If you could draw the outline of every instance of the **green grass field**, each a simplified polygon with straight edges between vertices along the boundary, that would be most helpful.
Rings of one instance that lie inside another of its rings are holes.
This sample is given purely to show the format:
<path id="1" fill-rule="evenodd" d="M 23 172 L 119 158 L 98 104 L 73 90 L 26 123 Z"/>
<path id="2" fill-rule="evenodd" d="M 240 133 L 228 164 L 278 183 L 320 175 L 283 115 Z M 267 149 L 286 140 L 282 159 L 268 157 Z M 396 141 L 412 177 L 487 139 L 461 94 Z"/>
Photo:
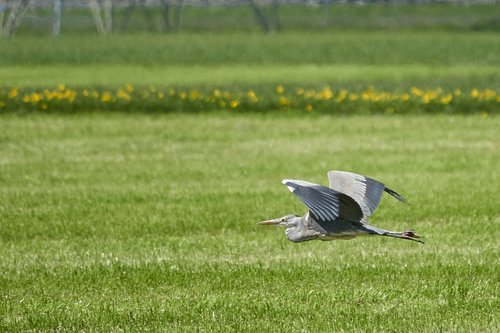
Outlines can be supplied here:
<path id="1" fill-rule="evenodd" d="M 69 112 L 93 110 L 149 111 L 154 112 L 192 111 L 198 112 L 232 108 L 236 104 L 241 111 L 265 111 L 283 109 L 314 110 L 330 113 L 437 113 L 496 113 L 500 99 L 499 64 L 500 43 L 494 32 L 435 31 L 431 33 L 414 31 L 327 32 L 289 32 L 271 35 L 242 33 L 149 35 L 139 34 L 109 36 L 105 38 L 86 35 L 67 35 L 56 38 L 24 36 L 1 40 L 0 67 L 0 112 Z M 415 95 L 416 101 L 403 96 L 406 105 L 393 104 L 384 97 L 381 104 L 377 98 L 371 105 L 362 97 L 364 91 L 375 89 L 393 96 L 400 102 L 402 94 L 410 94 L 414 87 L 430 93 Z M 51 92 L 61 84 L 69 89 L 70 102 L 55 103 Z M 134 87 L 135 95 L 125 94 L 119 90 L 130 84 Z M 286 95 L 275 96 L 277 85 L 286 85 Z M 334 93 L 320 96 L 319 92 L 327 87 Z M 215 91 L 223 91 L 224 101 L 218 101 Z M 355 103 L 338 105 L 335 101 L 344 99 Z M 298 102 L 296 91 L 309 92 L 300 96 Z M 342 90 L 352 92 L 343 95 Z"/>
<path id="2" fill-rule="evenodd" d="M 23 36 L 10 39 L 0 39 L 0 87 L 11 86 L 45 87 L 60 84 L 87 86 L 116 86 L 130 83 L 135 85 L 220 86 L 237 84 L 246 88 L 269 84 L 286 83 L 317 85 L 328 83 L 341 87 L 365 87 L 372 84 L 383 87 L 399 87 L 406 88 L 415 85 L 432 88 L 439 87 L 469 89 L 473 87 L 499 89 L 500 42 L 496 33 L 447 32 L 375 31 L 371 32 L 290 32 L 270 35 L 237 33 L 160 35 L 133 34 L 106 37 L 70 35 L 58 38 Z"/>
<path id="3" fill-rule="evenodd" d="M 334 331 L 495 332 L 499 329 L 498 205 L 499 118 L 475 116 L 359 116 L 348 117 L 199 114 L 195 115 L 172 114 L 160 116 L 92 113 L 76 115 L 2 115 L 0 119 L 0 246 L 1 332 L 48 331 L 299 331 L 330 332 Z M 256 221 L 291 213 L 304 213 L 304 208 L 280 182 L 282 178 L 297 178 L 325 184 L 328 169 L 352 170 L 380 179 L 409 198 L 409 207 L 385 197 L 372 222 L 379 227 L 398 230 L 412 227 L 425 236 L 426 245 L 386 238 L 366 238 L 347 241 L 293 243 L 286 241 L 283 230 L 255 226 Z"/>
<path id="4" fill-rule="evenodd" d="M 0 39 L 0 332 L 466 332 L 500 332 L 499 201 L 500 129 L 500 46 L 494 18 L 500 6 L 433 6 L 405 6 L 332 6 L 332 22 L 316 20 L 310 29 L 298 32 L 303 16 L 289 9 L 282 34 L 244 33 L 247 22 L 233 32 L 197 33 L 215 22 L 207 21 L 180 34 L 117 34 L 105 37 L 64 32 L 58 39 L 35 34 L 22 24 L 17 37 Z M 409 206 L 385 197 L 371 222 L 390 231 L 413 228 L 425 237 L 426 245 L 381 237 L 355 239 L 348 241 L 290 243 L 281 229 L 256 226 L 257 221 L 305 211 L 304 207 L 280 182 L 286 177 L 327 184 L 326 172 L 333 169 L 353 171 L 378 179 L 408 198 Z M 186 12 L 186 27 L 199 12 Z M 388 93 L 382 105 L 373 91 Z M 312 18 L 322 13 L 310 7 Z M 321 24 L 331 24 L 325 32 Z"/>

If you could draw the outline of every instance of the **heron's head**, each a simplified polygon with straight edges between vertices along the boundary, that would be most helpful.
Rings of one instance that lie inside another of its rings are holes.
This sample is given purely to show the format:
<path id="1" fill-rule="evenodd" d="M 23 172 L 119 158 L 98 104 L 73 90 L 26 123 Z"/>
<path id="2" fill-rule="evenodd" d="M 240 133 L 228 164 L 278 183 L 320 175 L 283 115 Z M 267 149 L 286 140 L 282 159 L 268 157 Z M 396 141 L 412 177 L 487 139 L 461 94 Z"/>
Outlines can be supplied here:
<path id="1" fill-rule="evenodd" d="M 257 224 L 262 225 L 272 225 L 290 228 L 297 226 L 299 217 L 296 215 L 291 214 L 275 219 L 258 222 Z"/>

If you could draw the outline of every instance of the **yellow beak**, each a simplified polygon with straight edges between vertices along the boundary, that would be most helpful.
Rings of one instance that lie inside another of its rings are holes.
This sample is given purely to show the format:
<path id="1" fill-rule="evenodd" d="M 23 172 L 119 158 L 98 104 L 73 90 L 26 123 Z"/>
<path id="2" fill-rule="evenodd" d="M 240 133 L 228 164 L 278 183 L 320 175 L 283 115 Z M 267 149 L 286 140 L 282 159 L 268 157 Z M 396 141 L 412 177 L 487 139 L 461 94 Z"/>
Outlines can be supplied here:
<path id="1" fill-rule="evenodd" d="M 258 222 L 256 223 L 259 225 L 277 225 L 281 223 L 281 219 L 271 219 L 273 220 L 269 220 Z"/>

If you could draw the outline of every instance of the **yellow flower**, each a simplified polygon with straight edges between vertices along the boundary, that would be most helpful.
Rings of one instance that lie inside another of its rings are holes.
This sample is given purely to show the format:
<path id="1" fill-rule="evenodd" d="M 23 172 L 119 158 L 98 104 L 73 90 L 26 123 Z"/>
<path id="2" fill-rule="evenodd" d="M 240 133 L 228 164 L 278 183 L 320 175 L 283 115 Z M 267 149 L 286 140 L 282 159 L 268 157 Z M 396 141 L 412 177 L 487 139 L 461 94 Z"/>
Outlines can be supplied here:
<path id="1" fill-rule="evenodd" d="M 50 101 L 55 98 L 56 98 L 56 95 L 60 93 L 56 92 L 52 92 L 46 89 L 44 91 L 45 98 Z"/>
<path id="2" fill-rule="evenodd" d="M 222 94 L 221 93 L 219 89 L 214 89 L 213 91 L 213 95 L 214 97 L 218 97 Z"/>
<path id="3" fill-rule="evenodd" d="M 305 91 L 303 88 L 300 87 L 296 89 L 296 94 L 299 95 L 303 95 Z"/>
<path id="4" fill-rule="evenodd" d="M 179 96 L 181 99 L 185 99 L 187 96 L 188 95 L 184 92 L 181 92 L 179 95 Z"/>
<path id="5" fill-rule="evenodd" d="M 319 94 L 319 97 L 324 100 L 328 100 L 332 98 L 333 97 L 333 93 L 330 87 L 326 87 L 322 89 Z"/>
<path id="6" fill-rule="evenodd" d="M 116 94 L 117 97 L 126 101 L 129 101 L 131 98 L 129 94 L 126 90 L 119 89 Z"/>
<path id="7" fill-rule="evenodd" d="M 36 93 L 32 93 L 31 97 L 31 101 L 34 103 L 38 103 L 42 98 L 43 97 L 39 94 L 35 92 Z"/>
<path id="8" fill-rule="evenodd" d="M 90 95 L 89 91 L 85 89 L 86 90 L 83 90 L 82 94 L 84 97 L 88 97 Z"/>
<path id="9" fill-rule="evenodd" d="M 63 91 L 67 88 L 66 87 L 64 84 L 61 84 L 57 86 L 58 90 Z"/>
<path id="10" fill-rule="evenodd" d="M 471 90 L 471 93 L 470 93 L 473 98 L 475 98 L 479 97 L 480 94 L 478 89 L 475 88 Z"/>
<path id="11" fill-rule="evenodd" d="M 68 90 L 64 92 L 63 98 L 69 100 L 71 102 L 73 102 L 75 99 L 77 95 L 76 91 L 70 90 L 68 88 Z"/>
<path id="12" fill-rule="evenodd" d="M 164 96 L 165 96 L 163 92 L 158 92 L 157 95 L 158 99 L 162 100 L 163 98 L 164 100 Z"/>
<path id="13" fill-rule="evenodd" d="M 201 96 L 200 93 L 199 93 L 195 90 L 194 90 L 190 92 L 190 98 L 191 100 L 195 100 L 199 98 Z"/>
<path id="14" fill-rule="evenodd" d="M 403 93 L 400 97 L 401 100 L 405 102 L 409 100 L 410 99 L 410 95 L 407 93 Z"/>
<path id="15" fill-rule="evenodd" d="M 424 104 L 428 104 L 429 103 L 433 100 L 437 98 L 437 93 L 434 91 L 428 91 L 427 93 L 426 91 L 422 97 L 422 100 Z"/>
<path id="16" fill-rule="evenodd" d="M 13 99 L 17 97 L 18 95 L 18 90 L 17 88 L 13 88 L 8 94 L 8 98 L 11 99 Z"/>
<path id="17" fill-rule="evenodd" d="M 421 96 L 425 93 L 422 90 L 416 87 L 412 87 L 411 89 L 411 93 L 416 96 Z"/>
<path id="18" fill-rule="evenodd" d="M 313 106 L 311 104 L 307 104 L 305 107 L 305 110 L 308 112 L 312 112 L 313 110 Z"/>
<path id="19" fill-rule="evenodd" d="M 303 96 L 305 99 L 309 99 L 315 97 L 316 95 L 316 91 L 313 89 L 309 89 L 311 90 L 305 90 Z"/>
<path id="20" fill-rule="evenodd" d="M 447 95 L 442 97 L 441 99 L 441 103 L 445 104 L 449 104 L 453 99 L 453 98 L 452 94 L 447 94 Z"/>
<path id="21" fill-rule="evenodd" d="M 344 89 L 341 89 L 336 99 L 338 102 L 342 102 L 347 96 L 348 95 L 348 91 Z"/>
<path id="22" fill-rule="evenodd" d="M 361 96 L 362 100 L 366 101 L 370 101 L 371 100 L 373 96 L 373 92 L 367 91 L 366 91 L 361 94 Z"/>
<path id="23" fill-rule="evenodd" d="M 231 109 L 232 107 L 233 109 L 238 107 L 239 106 L 239 102 L 235 100 L 232 100 L 229 105 L 230 105 Z"/>
<path id="24" fill-rule="evenodd" d="M 253 90 L 251 90 L 247 92 L 247 95 L 249 99 L 252 103 L 255 103 L 259 101 L 259 99 L 256 94 Z"/>
<path id="25" fill-rule="evenodd" d="M 460 89 L 455 89 L 454 91 L 454 95 L 457 96 L 461 96 L 462 92 Z"/>
<path id="26" fill-rule="evenodd" d="M 129 94 L 133 92 L 134 90 L 133 86 L 129 83 L 127 83 L 124 88 L 125 92 L 129 93 Z"/>
<path id="27" fill-rule="evenodd" d="M 282 106 L 288 106 L 290 105 L 290 101 L 285 97 L 284 96 L 280 96 L 279 100 L 279 104 Z"/>
<path id="28" fill-rule="evenodd" d="M 110 102 L 112 99 L 112 94 L 110 92 L 106 91 L 102 93 L 101 97 L 101 101 L 105 103 Z"/>
<path id="29" fill-rule="evenodd" d="M 278 85 L 275 90 L 277 94 L 281 94 L 285 92 L 285 87 L 284 89 L 283 85 Z"/>
<path id="30" fill-rule="evenodd" d="M 24 95 L 23 100 L 24 103 L 28 103 L 31 102 L 35 104 L 41 101 L 43 96 L 38 93 L 35 92 L 30 95 Z"/>
<path id="31" fill-rule="evenodd" d="M 496 95 L 496 92 L 494 90 L 490 89 L 484 89 L 481 94 L 481 99 L 486 100 L 490 100 L 495 99 Z"/>
<path id="32" fill-rule="evenodd" d="M 349 100 L 352 101 L 356 101 L 359 97 L 359 95 L 354 93 L 351 93 L 349 96 Z"/>

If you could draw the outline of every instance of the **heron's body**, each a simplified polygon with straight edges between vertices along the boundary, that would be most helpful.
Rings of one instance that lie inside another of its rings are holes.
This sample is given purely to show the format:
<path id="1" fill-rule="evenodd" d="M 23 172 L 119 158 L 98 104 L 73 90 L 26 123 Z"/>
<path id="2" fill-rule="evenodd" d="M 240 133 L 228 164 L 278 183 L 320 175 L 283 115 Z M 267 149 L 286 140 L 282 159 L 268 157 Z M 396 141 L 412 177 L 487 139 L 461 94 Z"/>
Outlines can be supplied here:
<path id="1" fill-rule="evenodd" d="M 311 240 L 316 239 L 326 241 L 340 239 L 350 239 L 360 235 L 363 231 L 362 226 L 347 220 L 339 219 L 335 221 L 335 223 L 319 223 L 311 217 L 309 213 L 307 213 L 301 217 L 294 217 L 298 220 L 297 225 L 294 229 L 290 228 L 285 231 L 288 239 L 293 242 Z M 368 235 L 370 231 L 366 230 L 366 234 Z"/>
<path id="2" fill-rule="evenodd" d="M 330 182 L 330 188 L 304 181 L 286 179 L 282 182 L 310 209 L 304 216 L 288 215 L 278 219 L 260 222 L 258 224 L 286 226 L 286 237 L 293 242 L 301 242 L 311 240 L 320 240 L 327 241 L 339 239 L 351 239 L 358 236 L 377 235 L 406 239 L 421 242 L 413 231 L 397 232 L 381 229 L 368 224 L 368 218 L 376 209 L 384 191 L 400 201 L 405 202 L 404 198 L 396 192 L 388 188 L 383 184 L 370 178 L 349 172 L 335 171 L 330 171 L 328 175 Z"/>

